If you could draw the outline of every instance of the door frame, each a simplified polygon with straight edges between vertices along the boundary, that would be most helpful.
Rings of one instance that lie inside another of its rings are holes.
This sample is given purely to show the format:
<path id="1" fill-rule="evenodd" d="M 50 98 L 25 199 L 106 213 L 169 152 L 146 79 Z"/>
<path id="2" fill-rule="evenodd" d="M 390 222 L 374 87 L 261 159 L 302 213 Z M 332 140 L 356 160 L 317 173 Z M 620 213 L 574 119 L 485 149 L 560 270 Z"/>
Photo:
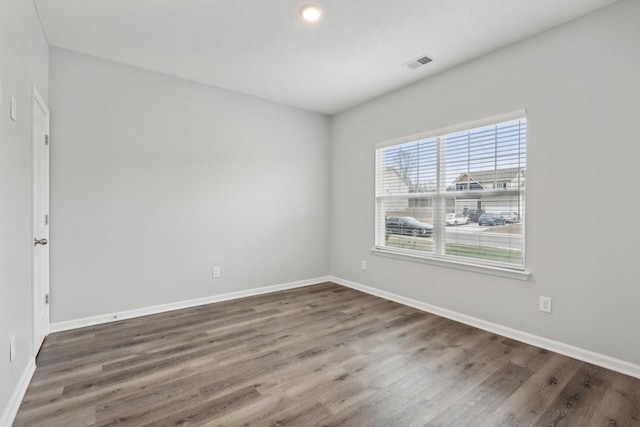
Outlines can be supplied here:
<path id="1" fill-rule="evenodd" d="M 37 144 L 42 144 L 43 141 L 37 139 L 36 124 L 36 110 L 39 109 L 45 113 L 46 121 L 45 135 L 50 135 L 50 112 L 44 100 L 35 86 L 33 88 L 32 128 L 32 192 L 31 227 L 32 231 L 31 236 L 33 240 L 36 231 L 34 222 L 37 192 L 36 172 L 37 162 Z M 50 328 L 50 304 L 45 302 L 45 320 L 44 331 L 39 331 L 37 321 L 37 309 L 38 305 L 36 287 L 36 272 L 35 252 L 32 247 L 32 314 L 33 328 L 32 332 L 33 344 L 33 355 L 36 356 L 40 349 L 42 342 L 38 342 L 38 337 L 44 333 L 45 338 L 49 334 Z M 50 273 L 49 254 L 48 246 L 45 254 L 46 276 L 46 281 L 44 289 L 45 295 L 49 295 L 50 291 L 49 277 Z M 49 184 L 50 180 L 50 157 L 47 153 L 46 181 L 47 203 L 50 206 L 50 188 Z"/>

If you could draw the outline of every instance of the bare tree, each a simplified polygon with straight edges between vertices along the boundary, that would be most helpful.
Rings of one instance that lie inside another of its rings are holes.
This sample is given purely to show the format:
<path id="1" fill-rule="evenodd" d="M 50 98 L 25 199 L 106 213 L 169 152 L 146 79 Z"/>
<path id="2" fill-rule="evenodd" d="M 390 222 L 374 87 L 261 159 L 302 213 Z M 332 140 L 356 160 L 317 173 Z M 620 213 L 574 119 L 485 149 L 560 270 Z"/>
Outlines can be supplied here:
<path id="1" fill-rule="evenodd" d="M 392 168 L 409 186 L 411 188 L 414 186 L 412 177 L 414 169 L 417 167 L 418 161 L 416 153 L 412 151 L 404 150 L 400 149 L 396 155 L 394 161 L 397 165 Z"/>

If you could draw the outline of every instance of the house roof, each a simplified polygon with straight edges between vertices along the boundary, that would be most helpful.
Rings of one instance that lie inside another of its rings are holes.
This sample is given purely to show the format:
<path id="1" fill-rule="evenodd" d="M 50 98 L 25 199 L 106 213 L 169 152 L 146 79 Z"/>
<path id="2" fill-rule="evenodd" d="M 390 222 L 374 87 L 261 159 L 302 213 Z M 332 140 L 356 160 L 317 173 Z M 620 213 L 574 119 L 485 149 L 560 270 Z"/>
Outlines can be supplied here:
<path id="1" fill-rule="evenodd" d="M 525 167 L 511 167 L 513 168 L 494 169 L 477 171 L 465 172 L 461 174 L 454 180 L 454 184 L 461 182 L 476 182 L 480 183 L 487 182 L 511 180 L 515 178 L 521 171 L 524 176 L 525 174 Z"/>

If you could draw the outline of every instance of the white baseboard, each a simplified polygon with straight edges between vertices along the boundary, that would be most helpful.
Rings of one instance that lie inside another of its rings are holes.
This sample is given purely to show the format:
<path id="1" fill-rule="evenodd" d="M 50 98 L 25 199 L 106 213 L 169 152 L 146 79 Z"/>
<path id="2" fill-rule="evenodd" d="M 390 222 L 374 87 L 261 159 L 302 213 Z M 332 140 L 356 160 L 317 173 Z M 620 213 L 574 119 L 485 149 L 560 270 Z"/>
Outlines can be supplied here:
<path id="1" fill-rule="evenodd" d="M 35 362 L 35 358 L 31 357 L 28 364 L 25 369 L 7 405 L 4 410 L 0 419 L 0 427 L 10 427 L 13 423 L 18 412 L 20 406 L 36 368 Z"/>
<path id="2" fill-rule="evenodd" d="M 421 310 L 503 336 L 567 356 L 640 379 L 640 365 L 629 362 L 549 339 L 483 320 L 409 298 L 346 280 L 336 277 L 330 277 L 329 281 L 357 290 Z"/>
<path id="3" fill-rule="evenodd" d="M 328 276 L 311 279 L 281 284 L 210 296 L 194 299 L 125 311 L 105 314 L 66 321 L 58 322 L 50 324 L 50 332 L 52 333 L 112 322 L 138 317 L 192 307 L 207 304 L 252 296 L 284 290 L 296 288 L 329 281 L 331 279 Z"/>

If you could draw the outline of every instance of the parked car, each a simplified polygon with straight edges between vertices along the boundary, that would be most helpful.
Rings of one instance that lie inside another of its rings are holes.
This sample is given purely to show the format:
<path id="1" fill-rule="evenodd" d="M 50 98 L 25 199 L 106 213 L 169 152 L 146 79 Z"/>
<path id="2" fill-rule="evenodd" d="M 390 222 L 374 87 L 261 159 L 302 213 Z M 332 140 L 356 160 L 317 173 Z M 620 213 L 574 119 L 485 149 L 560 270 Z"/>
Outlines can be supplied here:
<path id="1" fill-rule="evenodd" d="M 516 212 L 500 212 L 500 216 L 504 218 L 507 223 L 515 223 L 519 221 L 519 214 Z"/>
<path id="2" fill-rule="evenodd" d="M 458 225 L 466 224 L 469 222 L 469 218 L 465 215 L 460 213 L 456 214 L 454 213 L 450 213 L 446 215 L 446 224 L 455 226 Z"/>
<path id="3" fill-rule="evenodd" d="M 432 235 L 433 227 L 429 224 L 423 223 L 412 217 L 390 217 L 386 219 L 386 231 L 395 234 L 428 237 Z"/>
<path id="4" fill-rule="evenodd" d="M 484 211 L 486 210 L 478 209 L 468 209 L 466 213 L 468 217 L 470 222 L 478 222 L 479 217 L 486 212 Z"/>
<path id="5" fill-rule="evenodd" d="M 484 225 L 493 225 L 491 226 L 500 225 L 504 225 L 506 222 L 504 218 L 498 214 L 492 213 L 485 213 L 478 218 L 478 224 L 479 226 Z"/>

